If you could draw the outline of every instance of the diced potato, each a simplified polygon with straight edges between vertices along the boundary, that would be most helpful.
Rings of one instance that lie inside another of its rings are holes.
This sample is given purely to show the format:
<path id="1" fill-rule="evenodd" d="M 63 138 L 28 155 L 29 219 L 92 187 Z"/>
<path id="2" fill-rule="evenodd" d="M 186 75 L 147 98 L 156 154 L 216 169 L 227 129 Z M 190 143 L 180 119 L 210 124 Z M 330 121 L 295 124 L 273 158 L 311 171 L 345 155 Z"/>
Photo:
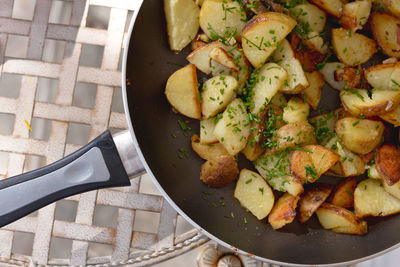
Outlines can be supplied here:
<path id="1" fill-rule="evenodd" d="M 191 46 L 192 51 L 196 50 L 197 49 L 206 45 L 208 43 L 201 40 L 197 39 L 197 36 L 193 41 L 192 39 Z"/>
<path id="2" fill-rule="evenodd" d="M 381 118 L 386 121 L 392 124 L 397 127 L 400 126 L 400 105 L 396 107 L 396 108 L 389 112 L 384 114 L 380 115 L 380 119 Z"/>
<path id="3" fill-rule="evenodd" d="M 289 42 L 287 39 L 283 39 L 280 43 L 276 50 L 273 52 L 271 56 L 274 62 L 278 63 L 286 59 L 294 58 L 295 56 L 294 52 Z"/>
<path id="4" fill-rule="evenodd" d="M 371 11 L 372 5 L 371 1 L 367 0 L 363 0 L 361 1 L 357 1 L 345 4 L 343 7 L 342 15 L 340 21 L 341 19 L 341 24 L 343 28 L 352 30 L 354 32 L 357 30 L 362 29 L 368 20 Z"/>
<path id="5" fill-rule="evenodd" d="M 290 123 L 278 129 L 272 138 L 272 142 L 276 141 L 277 145 L 271 149 L 273 151 L 280 151 L 290 147 L 300 146 L 312 144 L 316 144 L 315 131 L 313 127 L 306 121 L 298 121 L 293 123 Z"/>
<path id="6" fill-rule="evenodd" d="M 238 41 L 240 38 L 240 34 L 245 26 L 246 14 L 243 10 L 240 5 L 237 1 L 229 0 L 205 0 L 201 8 L 199 16 L 199 20 L 200 26 L 203 31 L 210 39 L 215 40 L 221 38 L 231 39 L 236 38 Z"/>
<path id="7" fill-rule="evenodd" d="M 312 125 L 315 129 L 316 135 L 316 137 L 318 144 L 324 145 L 328 143 L 336 134 L 335 133 L 335 125 L 337 118 L 336 116 L 337 112 L 328 112 L 330 113 L 322 114 L 318 115 L 310 118 L 309 120 Z"/>
<path id="8" fill-rule="evenodd" d="M 301 99 L 296 97 L 292 97 L 289 101 L 286 107 L 284 108 L 283 113 L 283 120 L 288 123 L 292 123 L 298 121 L 307 121 L 307 120 L 309 113 L 309 105 Z"/>
<path id="9" fill-rule="evenodd" d="M 400 200 L 400 181 L 390 186 L 384 180 L 382 184 L 383 184 L 384 190 L 393 196 Z"/>
<path id="10" fill-rule="evenodd" d="M 284 149 L 284 151 L 271 154 L 265 154 L 261 156 L 254 162 L 254 166 L 261 175 L 269 184 L 272 188 L 278 191 L 287 192 L 292 195 L 296 196 L 300 194 L 304 191 L 303 186 L 300 180 L 293 176 L 290 172 L 290 151 Z"/>
<path id="11" fill-rule="evenodd" d="M 377 164 L 373 164 L 368 170 L 368 177 L 374 179 L 381 179 L 381 178 L 377 170 L 376 165 Z"/>
<path id="12" fill-rule="evenodd" d="M 385 144 L 378 148 L 376 154 L 376 168 L 380 177 L 389 185 L 392 185 L 396 183 L 400 180 L 400 151 L 395 145 L 391 144 Z"/>
<path id="13" fill-rule="evenodd" d="M 213 134 L 216 122 L 215 124 L 215 118 L 211 118 L 207 119 L 204 119 L 200 121 L 200 143 L 203 144 L 209 144 L 216 143 L 219 141 L 217 137 L 215 137 L 214 132 Z"/>
<path id="14" fill-rule="evenodd" d="M 231 69 L 227 67 L 228 62 L 223 63 L 221 59 L 219 63 L 217 58 L 211 58 L 211 72 L 213 76 L 222 75 L 229 75 L 234 77 L 238 80 L 239 84 L 237 91 L 238 94 L 241 94 L 246 81 L 248 79 L 250 72 L 250 66 L 242 51 L 237 48 L 230 48 L 227 46 L 223 49 L 232 59 L 233 61 L 232 67 L 234 63 L 237 67 L 237 70 Z M 210 53 L 210 57 L 212 57 L 211 55 Z"/>
<path id="15" fill-rule="evenodd" d="M 282 93 L 278 92 L 271 98 L 270 104 L 274 105 L 278 107 L 283 108 L 287 105 L 287 101 L 285 97 Z"/>
<path id="16" fill-rule="evenodd" d="M 375 156 L 375 152 L 377 151 L 374 150 L 366 154 L 357 154 L 362 160 L 364 163 L 365 164 L 369 166 L 370 165 L 372 160 L 374 160 Z"/>
<path id="17" fill-rule="evenodd" d="M 252 121 L 250 126 L 251 128 L 251 132 L 249 136 L 247 145 L 242 151 L 248 160 L 253 161 L 257 160 L 258 157 L 263 154 L 265 149 L 263 143 L 265 140 L 264 132 L 265 132 L 267 122 L 270 127 L 274 127 L 279 128 L 285 124 L 282 121 L 277 119 L 278 116 L 282 116 L 283 112 L 281 108 L 270 103 L 267 108 L 267 109 L 260 113 L 256 119 Z"/>
<path id="18" fill-rule="evenodd" d="M 335 78 L 335 74 L 337 70 L 342 69 L 346 66 L 342 63 L 336 62 L 329 62 L 331 63 L 326 63 L 322 69 L 321 68 L 320 72 L 324 77 L 325 81 L 333 88 L 339 90 L 343 89 L 345 85 L 344 81 L 337 81 Z"/>
<path id="19" fill-rule="evenodd" d="M 197 119 L 201 119 L 201 112 L 199 98 L 198 85 L 196 69 L 194 65 L 190 64 L 174 72 L 168 79 L 165 89 L 165 94 L 169 102 L 174 109 L 180 113 L 190 118 Z"/>
<path id="20" fill-rule="evenodd" d="M 207 144 L 201 144 L 199 135 L 196 134 L 192 136 L 191 141 L 192 149 L 202 158 L 206 160 L 209 160 L 214 159 L 220 156 L 227 155 L 229 155 L 228 151 L 219 143 Z"/>
<path id="21" fill-rule="evenodd" d="M 399 31 L 400 19 L 390 15 L 386 13 L 374 12 L 371 15 L 371 21 L 370 23 L 372 32 L 378 44 L 382 49 L 383 53 L 391 57 L 400 58 L 400 52 Z"/>
<path id="22" fill-rule="evenodd" d="M 231 76 L 219 75 L 220 76 L 215 76 L 206 81 L 203 85 L 201 95 L 202 100 L 201 105 L 202 113 L 204 118 L 208 118 L 212 117 L 216 115 L 220 112 L 234 99 L 236 95 L 236 91 L 238 87 L 238 83 L 236 79 Z"/>
<path id="23" fill-rule="evenodd" d="M 224 156 L 219 156 L 213 159 L 208 160 L 201 166 L 200 180 L 206 184 L 212 187 L 222 187 L 227 185 L 231 183 L 235 180 L 239 173 L 238 164 L 234 157 L 230 155 L 222 155 Z"/>
<path id="24" fill-rule="evenodd" d="M 316 6 L 312 4 L 306 3 L 302 4 L 299 4 L 294 7 L 289 9 L 289 14 L 296 18 L 297 20 L 302 22 L 303 23 L 308 24 L 312 32 L 313 31 L 318 33 L 323 32 L 326 21 L 326 17 L 325 13 Z"/>
<path id="25" fill-rule="evenodd" d="M 169 40 L 171 50 L 176 51 L 180 51 L 192 41 L 196 35 L 198 31 L 199 27 L 199 23 L 198 19 L 200 10 L 193 0 L 164 0 L 164 8 L 167 25 L 167 29 Z"/>
<path id="26" fill-rule="evenodd" d="M 316 51 L 323 55 L 327 54 L 329 50 L 327 44 L 324 40 L 320 35 L 320 33 L 316 32 L 311 32 L 307 34 L 307 37 L 302 39 L 303 44 L 308 48 L 314 51 Z"/>
<path id="27" fill-rule="evenodd" d="M 299 60 L 295 58 L 291 58 L 289 59 L 285 59 L 281 61 L 278 63 L 281 67 L 285 69 L 288 75 L 288 77 L 284 84 L 280 89 L 281 92 L 288 94 L 296 94 L 300 92 L 305 88 L 309 86 L 309 83 L 306 77 L 303 69 Z"/>
<path id="28" fill-rule="evenodd" d="M 400 18 L 400 2 L 399 2 L 396 0 L 383 0 L 385 6 L 388 11 L 399 18 Z"/>
<path id="29" fill-rule="evenodd" d="M 266 63 L 263 67 L 259 69 L 257 78 L 258 82 L 256 84 L 253 89 L 254 93 L 252 100 L 252 105 L 249 107 L 253 114 L 257 114 L 263 111 L 266 107 L 273 97 L 283 85 L 285 79 L 287 79 L 287 72 L 283 68 L 278 65 L 274 63 Z"/>
<path id="30" fill-rule="evenodd" d="M 225 46 L 220 42 L 218 41 L 214 41 L 216 42 L 212 42 L 200 47 L 193 51 L 188 55 L 186 59 L 192 64 L 196 66 L 199 70 L 207 74 L 210 74 L 212 70 L 210 63 L 211 60 L 210 55 L 211 51 L 212 51 L 216 48 L 221 48 Z"/>
<path id="31" fill-rule="evenodd" d="M 356 66 L 364 63 L 368 61 L 377 51 L 377 46 L 374 40 L 370 39 L 365 36 L 361 34 L 352 32 L 345 29 L 342 28 L 338 29 L 332 29 L 332 44 L 336 54 L 340 61 L 347 65 L 352 66 Z"/>
<path id="32" fill-rule="evenodd" d="M 212 50 L 211 51 L 209 55 L 211 59 L 220 64 L 224 67 L 232 71 L 233 72 L 238 72 L 239 70 L 239 68 L 235 62 L 233 57 L 221 47 L 217 47 Z"/>
<path id="33" fill-rule="evenodd" d="M 295 150 L 292 154 L 290 160 L 290 171 L 304 183 L 308 182 L 311 183 L 315 182 L 339 160 L 339 156 L 334 152 L 327 148 L 319 145 L 308 145 L 299 150 Z"/>
<path id="34" fill-rule="evenodd" d="M 355 177 L 351 177 L 339 183 L 335 188 L 333 192 L 328 201 L 331 204 L 345 208 L 350 208 L 354 206 L 354 192 L 357 185 L 357 181 Z"/>
<path id="35" fill-rule="evenodd" d="M 400 211 L 400 200 L 385 191 L 382 183 L 380 180 L 372 179 L 368 179 L 359 183 L 356 188 L 354 195 L 354 202 L 355 212 L 358 218 L 363 218 L 369 216 L 386 216 L 399 213 Z"/>
<path id="36" fill-rule="evenodd" d="M 338 18 L 341 16 L 341 12 L 343 7 L 343 4 L 341 0 L 311 0 L 311 2 L 315 4 L 324 10 L 328 13 Z"/>
<path id="37" fill-rule="evenodd" d="M 330 229 L 337 233 L 350 234 L 365 235 L 368 231 L 367 227 L 367 223 L 358 219 L 353 213 L 341 207 L 333 205 L 328 203 L 325 203 L 316 211 L 319 221 L 324 229 Z"/>
<path id="38" fill-rule="evenodd" d="M 303 223 L 310 219 L 316 210 L 323 204 L 330 194 L 333 188 L 333 185 L 323 184 L 315 184 L 317 185 L 305 191 L 300 197 L 298 204 L 298 218 L 301 223 Z"/>
<path id="39" fill-rule="evenodd" d="M 342 145 L 339 141 L 337 137 L 334 137 L 324 146 L 336 152 L 340 156 L 340 160 L 330 169 L 330 174 L 338 176 L 343 177 L 357 176 L 363 174 L 365 171 L 365 164 L 363 160 L 359 156 L 348 150 L 344 147 Z"/>
<path id="40" fill-rule="evenodd" d="M 290 17 L 282 13 L 272 12 L 268 12 L 261 14 L 254 17 L 248 22 L 242 32 L 242 44 L 243 50 L 247 58 L 255 68 L 260 68 L 274 51 L 282 40 L 292 31 L 296 24 L 296 21 Z"/>
<path id="41" fill-rule="evenodd" d="M 304 97 L 305 95 L 306 100 L 314 110 L 317 109 L 320 102 L 321 97 L 322 89 L 325 83 L 324 77 L 321 73 L 317 71 L 312 71 L 314 72 L 307 72 L 305 73 L 306 77 L 309 82 L 309 86 L 304 89 L 303 91 Z"/>
<path id="42" fill-rule="evenodd" d="M 366 154 L 372 151 L 382 142 L 382 138 L 383 134 L 385 128 L 383 123 L 379 121 L 373 120 L 364 119 L 360 119 L 352 117 L 347 117 L 337 121 L 335 128 L 337 135 L 341 140 L 346 148 L 356 153 L 362 154 Z"/>
<path id="43" fill-rule="evenodd" d="M 279 229 L 283 227 L 287 224 L 290 224 L 294 219 L 296 215 L 296 211 L 297 203 L 299 199 L 299 196 L 293 196 L 288 193 L 285 193 L 285 194 L 281 196 L 275 204 L 270 213 L 268 219 L 268 221 L 271 225 L 274 230 Z"/>
<path id="44" fill-rule="evenodd" d="M 246 145 L 248 137 L 250 133 L 250 123 L 248 119 L 246 109 L 244 105 L 242 100 L 237 98 L 231 102 L 223 113 L 222 117 L 217 123 L 214 130 L 214 135 L 218 138 L 220 142 L 231 155 L 235 155 L 241 151 Z"/>
<path id="45" fill-rule="evenodd" d="M 345 88 L 351 88 L 349 89 L 355 88 L 359 88 L 363 86 L 364 79 L 362 74 L 363 70 L 360 68 L 355 69 L 357 68 L 347 67 L 346 65 L 346 67 L 339 69 L 335 71 L 335 80 L 338 81 L 344 81 Z"/>
<path id="46" fill-rule="evenodd" d="M 268 216 L 273 207 L 275 198 L 273 192 L 269 186 L 263 178 L 258 174 L 252 171 L 246 169 L 242 169 L 239 176 L 234 193 L 234 197 L 239 200 L 240 204 L 249 211 L 260 220 L 261 220 Z"/>
<path id="47" fill-rule="evenodd" d="M 204 2 L 204 0 L 195 0 L 195 3 L 199 6 L 201 6 Z"/>
<path id="48" fill-rule="evenodd" d="M 392 63 L 388 64 L 384 64 L 372 66 L 365 70 L 365 76 L 368 82 L 374 89 L 379 90 L 400 90 L 400 63 Z"/>
<path id="49" fill-rule="evenodd" d="M 389 112 L 398 106 L 400 101 L 400 91 L 379 90 L 373 91 L 371 97 L 368 94 L 367 90 L 363 89 L 353 89 L 349 90 L 342 90 L 340 95 L 342 103 L 346 110 L 353 115 L 357 116 L 361 114 L 368 117 L 377 115 L 381 115 L 385 113 Z"/>

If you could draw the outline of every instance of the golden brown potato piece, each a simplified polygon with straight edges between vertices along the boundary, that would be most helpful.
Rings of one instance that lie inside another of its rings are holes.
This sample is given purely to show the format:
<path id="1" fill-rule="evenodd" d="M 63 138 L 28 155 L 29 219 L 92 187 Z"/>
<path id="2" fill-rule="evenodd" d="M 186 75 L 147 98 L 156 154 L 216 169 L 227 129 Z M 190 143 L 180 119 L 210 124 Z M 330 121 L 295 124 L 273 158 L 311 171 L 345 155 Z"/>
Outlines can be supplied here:
<path id="1" fill-rule="evenodd" d="M 363 82 L 363 76 L 362 74 L 363 72 L 361 68 L 358 69 L 349 67 L 345 67 L 343 68 L 337 69 L 334 74 L 334 76 L 335 80 L 339 82 L 343 81 L 344 83 L 345 88 L 351 88 L 349 89 L 356 88 L 360 88 Z"/>
<path id="2" fill-rule="evenodd" d="M 196 135 L 193 135 L 191 139 L 192 149 L 202 158 L 206 160 L 211 160 L 223 155 L 229 155 L 228 151 L 225 149 L 223 145 L 219 143 L 209 144 L 201 144 L 199 135 L 195 134 Z"/>
<path id="3" fill-rule="evenodd" d="M 263 178 L 268 182 L 273 189 L 283 192 L 287 192 L 294 196 L 301 194 L 304 190 L 303 186 L 300 180 L 294 176 L 290 172 L 290 150 L 283 150 L 285 151 L 278 152 L 271 154 L 266 153 L 266 154 L 260 156 L 254 163 L 255 167 Z"/>
<path id="4" fill-rule="evenodd" d="M 323 184 L 316 184 L 316 186 L 309 189 L 304 192 L 300 197 L 298 204 L 298 218 L 301 223 L 303 223 L 307 221 L 328 197 L 333 189 L 333 185 Z"/>
<path id="5" fill-rule="evenodd" d="M 319 70 L 322 75 L 323 75 L 326 82 L 333 88 L 338 90 L 342 90 L 345 86 L 345 81 L 341 80 L 337 80 L 337 71 L 344 68 L 346 66 L 342 63 L 338 62 L 328 62 Z"/>
<path id="6" fill-rule="evenodd" d="M 305 72 L 312 72 L 318 70 L 317 65 L 322 62 L 324 61 L 325 55 L 322 54 L 316 51 L 309 50 L 305 50 L 296 48 L 294 51 L 295 52 L 295 56 L 300 62 Z M 295 34 L 292 35 L 292 40 L 296 39 Z"/>
<path id="7" fill-rule="evenodd" d="M 178 52 L 180 51 L 193 40 L 197 33 L 199 28 L 199 7 L 191 0 L 164 0 L 164 6 L 165 14 L 167 25 L 167 29 L 169 40 L 171 50 Z"/>
<path id="8" fill-rule="evenodd" d="M 239 72 L 239 68 L 235 61 L 234 60 L 233 56 L 231 55 L 222 48 L 218 47 L 212 50 L 209 55 L 211 59 L 217 62 L 226 68 L 234 72 Z"/>
<path id="9" fill-rule="evenodd" d="M 242 151 L 248 160 L 253 161 L 257 160 L 258 157 L 264 153 L 265 148 L 263 147 L 263 143 L 265 139 L 264 134 L 266 127 L 266 122 L 268 122 L 271 127 L 275 127 L 280 128 L 285 124 L 282 121 L 277 119 L 278 116 L 282 116 L 283 112 L 282 108 L 279 107 L 273 104 L 270 104 L 267 109 L 262 112 L 258 114 L 259 118 L 251 122 L 251 128 L 250 133 L 246 147 Z"/>
<path id="10" fill-rule="evenodd" d="M 392 124 L 396 127 L 400 126 L 400 105 L 391 111 L 387 113 L 385 113 L 379 116 L 379 117 L 388 122 Z"/>
<path id="11" fill-rule="evenodd" d="M 319 221 L 324 229 L 330 229 L 337 233 L 350 234 L 365 235 L 368 231 L 366 222 L 359 219 L 351 212 L 341 207 L 333 205 L 328 203 L 325 203 L 316 211 Z"/>
<path id="12" fill-rule="evenodd" d="M 201 167 L 200 180 L 206 184 L 212 187 L 221 187 L 225 186 L 229 184 L 235 180 L 239 173 L 238 165 L 234 157 L 230 155 L 223 155 L 206 161 Z"/>
<path id="13" fill-rule="evenodd" d="M 383 0 L 385 6 L 388 11 L 399 18 L 400 18 L 400 2 L 396 0 Z"/>
<path id="14" fill-rule="evenodd" d="M 319 145 L 308 145 L 304 146 L 302 150 L 296 150 L 292 153 L 290 161 L 290 169 L 293 174 L 297 177 L 304 183 L 308 182 L 312 183 L 319 179 L 321 175 L 327 171 L 339 160 L 339 156 L 334 152 L 327 148 Z"/>
<path id="15" fill-rule="evenodd" d="M 363 181 L 358 184 L 354 193 L 354 206 L 357 217 L 362 218 L 369 216 L 386 216 L 399 213 L 400 211 L 400 200 L 385 191 L 381 180 L 373 179 L 368 179 Z"/>
<path id="16" fill-rule="evenodd" d="M 255 16 L 247 23 L 242 32 L 242 44 L 243 50 L 247 58 L 255 68 L 260 68 L 274 51 L 279 43 L 292 31 L 296 24 L 296 21 L 292 18 L 282 13 L 272 12 L 267 12 L 256 16 Z"/>
<path id="17" fill-rule="evenodd" d="M 239 178 L 236 185 L 234 193 L 234 197 L 239 200 L 240 204 L 249 211 L 260 220 L 264 219 L 270 212 L 274 204 L 275 198 L 273 192 L 265 180 L 258 174 L 252 171 L 243 168 L 240 172 Z"/>
<path id="18" fill-rule="evenodd" d="M 377 65 L 369 67 L 365 71 L 365 77 L 370 85 L 377 90 L 400 90 L 400 63 L 396 62 L 397 63 L 390 63 Z"/>
<path id="19" fill-rule="evenodd" d="M 307 118 L 309 114 L 309 110 L 310 108 L 308 103 L 297 97 L 292 97 L 288 102 L 286 107 L 283 110 L 283 120 L 288 123 L 293 123 L 299 121 L 307 121 Z"/>
<path id="20" fill-rule="evenodd" d="M 385 144 L 377 149 L 376 158 L 376 164 L 377 170 L 380 176 L 388 185 L 392 185 L 396 183 L 400 180 L 400 151 L 395 145 L 391 144 Z"/>
<path id="21" fill-rule="evenodd" d="M 371 19 L 370 23 L 372 32 L 379 46 L 381 46 L 383 53 L 391 57 L 400 58 L 400 47 L 398 31 L 400 23 L 400 19 L 390 15 L 386 13 L 374 12 L 371 15 Z"/>
<path id="22" fill-rule="evenodd" d="M 340 20 L 343 28 L 352 30 L 354 32 L 359 29 L 362 29 L 364 24 L 368 21 L 368 17 L 369 17 L 372 5 L 370 1 L 368 0 L 364 0 L 360 1 L 357 1 L 345 4 L 342 11 L 342 15 Z"/>
<path id="23" fill-rule="evenodd" d="M 206 0 L 202 5 L 199 16 L 199 22 L 200 26 L 203 31 L 210 39 L 215 40 L 219 39 L 218 36 L 227 39 L 228 42 L 240 39 L 240 34 L 245 25 L 246 13 L 241 7 L 239 2 L 231 0 Z"/>
<path id="24" fill-rule="evenodd" d="M 370 39 L 365 36 L 361 34 L 355 33 L 345 29 L 342 28 L 338 29 L 332 29 L 332 44 L 334 48 L 336 54 L 340 61 L 347 65 L 352 66 L 356 66 L 364 63 L 368 61 L 377 51 L 377 46 L 374 40 Z M 362 47 L 362 49 L 359 48 Z"/>
<path id="25" fill-rule="evenodd" d="M 307 72 L 305 73 L 308 81 L 309 81 L 309 86 L 303 90 L 303 93 L 306 99 L 306 100 L 314 110 L 317 109 L 321 98 L 322 89 L 325 83 L 323 75 L 319 72 L 318 71 L 315 71 L 311 72 Z"/>
<path id="26" fill-rule="evenodd" d="M 285 193 L 278 199 L 269 215 L 268 220 L 274 230 L 279 229 L 283 227 L 287 224 L 291 223 L 294 219 L 296 215 L 296 211 L 297 203 L 299 199 L 299 196 L 293 196 L 288 193 Z"/>
<path id="27" fill-rule="evenodd" d="M 198 85 L 196 69 L 194 65 L 190 64 L 174 72 L 168 79 L 165 89 L 165 94 L 168 100 L 172 107 L 180 113 L 190 118 L 196 119 L 200 119 L 201 115 L 200 103 L 198 96 Z"/>
<path id="28" fill-rule="evenodd" d="M 366 119 L 361 119 L 353 117 L 347 117 L 337 121 L 335 126 L 335 130 L 338 136 L 341 140 L 346 148 L 356 153 L 362 154 L 366 154 L 372 151 L 382 142 L 382 138 L 383 134 L 385 128 L 383 123 L 379 121 Z"/>
<path id="29" fill-rule="evenodd" d="M 357 182 L 355 177 L 351 177 L 341 182 L 335 187 L 334 191 L 327 202 L 331 203 L 331 204 L 345 208 L 349 208 L 353 207 L 354 203 L 354 192 L 357 185 Z"/>
<path id="30" fill-rule="evenodd" d="M 356 154 L 352 152 L 347 149 L 340 143 L 339 139 L 335 136 L 324 146 L 336 152 L 340 156 L 340 160 L 330 169 L 328 173 L 335 176 L 344 177 L 357 176 L 363 174 L 365 171 L 365 164 L 361 158 Z"/>
<path id="31" fill-rule="evenodd" d="M 341 12 L 343 7 L 343 4 L 341 0 L 311 0 L 311 2 L 315 4 L 328 13 L 338 18 L 341 16 Z"/>
<path id="32" fill-rule="evenodd" d="M 382 184 L 383 184 L 384 190 L 393 196 L 400 200 L 400 181 L 396 183 L 395 184 L 390 186 L 389 186 L 384 180 Z"/>
<path id="33" fill-rule="evenodd" d="M 284 126 L 278 129 L 272 139 L 272 142 L 277 142 L 276 146 L 272 148 L 272 151 L 281 151 L 289 147 L 301 146 L 311 144 L 316 144 L 315 131 L 313 127 L 306 121 L 299 121 L 287 124 Z"/>
<path id="34" fill-rule="evenodd" d="M 358 154 L 358 155 L 362 161 L 363 161 L 365 165 L 366 164 L 370 163 L 375 157 L 375 150 L 372 151 L 366 154 Z"/>
<path id="35" fill-rule="evenodd" d="M 361 114 L 367 116 L 365 117 L 370 117 L 384 114 L 391 111 L 396 108 L 399 104 L 400 100 L 400 91 L 382 90 L 377 90 L 371 93 L 371 98 L 368 94 L 368 91 L 364 89 L 346 89 L 341 91 L 340 95 L 342 103 L 346 110 L 353 115 L 357 116 Z"/>

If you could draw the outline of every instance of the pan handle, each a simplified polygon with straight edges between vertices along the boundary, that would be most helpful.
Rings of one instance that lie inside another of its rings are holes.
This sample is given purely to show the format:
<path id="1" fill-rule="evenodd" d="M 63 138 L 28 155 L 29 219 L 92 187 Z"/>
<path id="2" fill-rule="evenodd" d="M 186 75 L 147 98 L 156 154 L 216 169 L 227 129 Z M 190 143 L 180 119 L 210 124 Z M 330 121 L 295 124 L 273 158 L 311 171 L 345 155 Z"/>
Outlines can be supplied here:
<path id="1" fill-rule="evenodd" d="M 124 186 L 130 186 L 129 175 L 133 175 L 138 174 L 144 171 L 136 153 L 131 136 L 128 131 L 117 134 L 114 139 L 109 131 L 106 131 L 87 145 L 74 153 L 54 163 L 39 169 L 0 181 L 0 228 L 30 213 L 62 198 L 92 190 L 109 187 Z"/>

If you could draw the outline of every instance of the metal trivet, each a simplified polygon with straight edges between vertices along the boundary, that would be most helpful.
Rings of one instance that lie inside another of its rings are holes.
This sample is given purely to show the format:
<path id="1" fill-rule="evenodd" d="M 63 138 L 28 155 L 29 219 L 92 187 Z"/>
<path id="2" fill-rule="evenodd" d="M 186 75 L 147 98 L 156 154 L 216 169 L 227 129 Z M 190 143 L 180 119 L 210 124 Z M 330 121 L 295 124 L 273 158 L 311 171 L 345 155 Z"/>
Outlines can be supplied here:
<path id="1" fill-rule="evenodd" d="M 122 53 L 126 37 L 127 26 L 133 14 L 138 11 L 139 0 L 0 0 L 0 178 L 6 178 L 56 161 L 76 150 L 108 128 L 118 130 L 127 128 L 123 111 L 113 108 L 120 98 Z M 93 191 L 63 200 L 74 207 L 73 220 L 61 218 L 57 212 L 60 202 L 54 203 L 18 221 L 0 229 L 0 266 L 69 265 L 91 265 L 104 266 L 126 264 L 137 266 L 149 265 L 178 255 L 202 244 L 208 240 L 193 229 L 177 236 L 176 231 L 177 214 L 161 196 L 140 192 L 142 177 L 131 177 L 132 187 Z M 139 211 L 153 213 L 158 220 L 158 227 L 152 232 L 134 230 Z M 112 225 L 96 225 L 96 210 L 99 206 L 117 210 L 109 219 L 116 222 Z M 55 243 L 71 244 L 63 253 L 67 257 L 51 258 L 52 247 Z M 91 248 L 95 245 L 108 247 L 102 255 L 92 255 Z M 29 253 L 21 254 L 16 244 L 19 239 Z M 105 21 L 96 22 L 98 12 L 107 17 Z M 87 103 L 80 100 L 91 93 L 95 96 Z M 98 51 L 92 56 L 92 51 Z"/>

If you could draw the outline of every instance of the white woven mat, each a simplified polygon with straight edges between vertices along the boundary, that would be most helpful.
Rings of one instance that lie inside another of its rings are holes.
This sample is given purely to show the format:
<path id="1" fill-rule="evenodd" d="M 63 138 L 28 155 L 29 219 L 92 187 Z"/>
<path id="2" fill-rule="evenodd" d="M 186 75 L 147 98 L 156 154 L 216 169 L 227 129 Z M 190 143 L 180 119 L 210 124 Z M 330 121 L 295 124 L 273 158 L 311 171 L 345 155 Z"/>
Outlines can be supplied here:
<path id="1" fill-rule="evenodd" d="M 0 0 L 0 178 L 10 177 L 56 161 L 76 150 L 108 128 L 115 130 L 127 128 L 121 104 L 121 62 L 128 25 L 133 13 L 137 11 L 139 0 Z M 50 205 L 27 217 L 0 229 L 0 265 L 56 265 L 69 264 L 73 265 L 121 263 L 149 264 L 175 256 L 207 241 L 195 231 L 176 230 L 177 214 L 154 190 L 146 190 L 146 183 L 139 177 L 132 177 L 132 184 L 130 188 L 111 189 L 89 192 Z M 144 215 L 155 225 L 150 229 L 139 215 Z M 32 127 L 31 132 L 26 122 Z"/>

